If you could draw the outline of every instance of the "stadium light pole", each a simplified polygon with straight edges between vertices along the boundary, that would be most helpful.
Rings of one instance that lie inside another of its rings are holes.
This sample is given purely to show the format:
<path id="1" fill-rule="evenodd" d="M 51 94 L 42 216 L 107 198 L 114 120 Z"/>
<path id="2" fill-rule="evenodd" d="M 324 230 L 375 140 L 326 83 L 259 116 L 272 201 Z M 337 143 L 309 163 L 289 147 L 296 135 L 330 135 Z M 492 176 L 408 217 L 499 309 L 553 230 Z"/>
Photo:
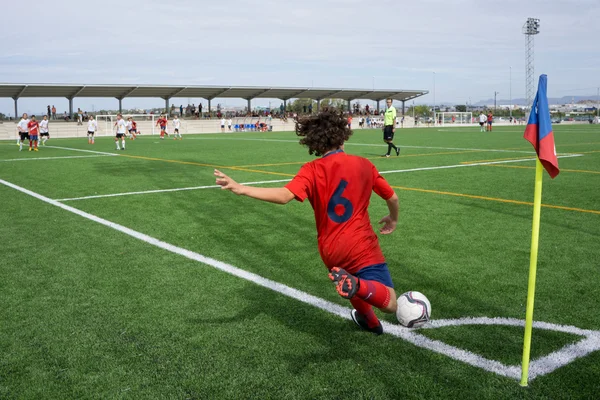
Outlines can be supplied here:
<path id="1" fill-rule="evenodd" d="M 512 66 L 510 66 L 509 69 L 509 111 L 509 115 L 512 120 Z"/>
<path id="2" fill-rule="evenodd" d="M 525 34 L 526 44 L 526 55 L 525 59 L 526 63 L 526 106 L 530 111 L 533 98 L 534 88 L 534 35 L 539 34 L 540 20 L 535 18 L 528 18 L 522 28 L 522 33 Z"/>
<path id="3" fill-rule="evenodd" d="M 433 72 L 433 117 L 434 127 L 436 123 L 436 110 L 435 91 L 435 72 Z"/>
<path id="4" fill-rule="evenodd" d="M 497 104 L 496 97 L 497 99 L 497 94 L 501 93 L 496 91 L 494 93 L 494 114 L 497 110 Z"/>

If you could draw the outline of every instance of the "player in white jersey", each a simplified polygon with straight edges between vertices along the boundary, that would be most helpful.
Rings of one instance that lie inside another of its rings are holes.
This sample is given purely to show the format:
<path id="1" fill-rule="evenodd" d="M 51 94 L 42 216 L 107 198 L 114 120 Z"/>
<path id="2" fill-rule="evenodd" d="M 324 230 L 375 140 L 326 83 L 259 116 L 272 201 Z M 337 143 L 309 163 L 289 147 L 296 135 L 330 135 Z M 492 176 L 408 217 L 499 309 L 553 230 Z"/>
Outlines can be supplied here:
<path id="1" fill-rule="evenodd" d="M 181 122 L 178 117 L 176 114 L 172 122 L 173 123 L 174 133 L 174 139 L 175 141 L 178 137 L 180 141 L 181 139 L 182 141 L 182 136 L 180 131 L 181 127 Z"/>
<path id="2" fill-rule="evenodd" d="M 88 139 L 88 144 L 94 144 L 94 135 L 98 128 L 97 122 L 91 114 L 88 119 L 87 133 Z"/>
<path id="3" fill-rule="evenodd" d="M 19 122 L 17 126 L 17 128 L 19 135 L 19 139 L 17 139 L 17 145 L 19 145 L 19 151 L 23 151 L 22 150 L 23 143 L 25 139 L 29 139 L 28 131 L 28 127 L 29 121 L 28 116 L 25 112 L 22 116 L 22 118 Z"/>
<path id="4" fill-rule="evenodd" d="M 116 148 L 118 150 L 122 150 L 119 146 L 119 139 L 121 139 L 122 149 L 125 150 L 125 136 L 127 124 L 126 123 L 122 118 L 122 114 L 118 113 L 120 114 L 117 114 L 117 120 L 115 124 L 116 130 L 116 134 L 115 138 Z"/>
<path id="5" fill-rule="evenodd" d="M 42 145 L 45 146 L 46 141 L 50 138 L 49 137 L 48 116 L 44 114 L 42 122 L 41 120 L 39 124 L 40 130 L 40 136 L 42 141 Z"/>
<path id="6" fill-rule="evenodd" d="M 487 123 L 487 118 L 485 114 L 482 112 L 481 112 L 479 117 L 480 131 L 480 132 L 484 132 L 485 126 L 486 121 Z"/>
<path id="7" fill-rule="evenodd" d="M 232 120 L 230 117 L 227 121 L 228 129 L 230 131 L 232 131 Z"/>
<path id="8" fill-rule="evenodd" d="M 221 128 L 221 132 L 224 132 L 225 130 L 225 125 L 226 121 L 224 117 L 221 120 L 221 124 L 220 122 Z"/>

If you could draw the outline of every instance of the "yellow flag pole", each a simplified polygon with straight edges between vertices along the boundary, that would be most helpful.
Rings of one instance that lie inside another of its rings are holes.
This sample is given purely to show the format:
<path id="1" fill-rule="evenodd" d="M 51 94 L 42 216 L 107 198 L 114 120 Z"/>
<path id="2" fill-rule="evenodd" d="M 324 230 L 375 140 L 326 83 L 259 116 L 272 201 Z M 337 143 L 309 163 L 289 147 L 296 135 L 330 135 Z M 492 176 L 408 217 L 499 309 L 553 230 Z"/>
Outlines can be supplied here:
<path id="1" fill-rule="evenodd" d="M 533 215 L 531 248 L 530 253 L 530 264 L 527 301 L 523 352 L 522 363 L 522 370 L 520 386 L 528 386 L 528 378 L 532 330 L 535 289 L 539 236 L 542 189 L 543 166 L 537 157 L 536 168 Z"/>

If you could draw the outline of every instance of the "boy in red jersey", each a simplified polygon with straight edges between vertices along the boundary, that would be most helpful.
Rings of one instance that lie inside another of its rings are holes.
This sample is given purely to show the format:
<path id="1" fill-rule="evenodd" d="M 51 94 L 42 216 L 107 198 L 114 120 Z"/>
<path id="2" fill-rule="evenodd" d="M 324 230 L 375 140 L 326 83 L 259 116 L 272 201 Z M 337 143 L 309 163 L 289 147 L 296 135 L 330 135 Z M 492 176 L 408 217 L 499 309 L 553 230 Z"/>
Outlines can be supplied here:
<path id="1" fill-rule="evenodd" d="M 487 131 L 492 131 L 493 115 L 491 111 L 490 111 L 487 116 Z"/>
<path id="2" fill-rule="evenodd" d="M 131 135 L 130 140 L 134 140 L 136 139 L 137 129 L 137 124 L 133 119 L 132 117 L 128 117 L 127 128 L 130 135 Z"/>
<path id="3" fill-rule="evenodd" d="M 38 150 L 38 142 L 39 128 L 39 124 L 36 120 L 35 116 L 33 114 L 27 126 L 28 127 L 29 137 L 29 151 L 32 151 L 32 145 L 35 145 L 34 146 L 33 150 L 37 152 Z"/>
<path id="4" fill-rule="evenodd" d="M 348 121 L 343 116 L 332 111 L 325 111 L 317 115 L 304 117 L 296 122 L 296 134 L 301 137 L 300 144 L 309 147 L 309 153 L 322 157 L 303 165 L 292 181 L 282 188 L 261 188 L 242 185 L 216 169 L 214 173 L 217 185 L 236 194 L 283 205 L 294 199 L 302 201 L 308 198 L 314 210 L 318 236 L 318 246 L 321 257 L 329 271 L 329 277 L 336 285 L 337 292 L 343 297 L 349 299 L 354 308 L 351 315 L 355 323 L 365 330 L 378 334 L 384 331 L 374 311 L 373 306 L 387 313 L 396 313 L 396 296 L 390 274 L 367 211 L 372 190 L 385 200 L 390 213 L 378 222 L 383 225 L 379 233 L 390 234 L 396 229 L 399 210 L 398 197 L 372 163 L 364 158 L 346 154 L 343 149 L 344 142 L 353 134 L 348 127 Z"/>
<path id="5" fill-rule="evenodd" d="M 168 133 L 166 133 L 166 129 L 167 121 L 166 119 L 162 114 L 159 119 L 157 121 L 156 125 L 160 126 L 160 139 L 164 139 L 165 133 L 168 137 Z"/>

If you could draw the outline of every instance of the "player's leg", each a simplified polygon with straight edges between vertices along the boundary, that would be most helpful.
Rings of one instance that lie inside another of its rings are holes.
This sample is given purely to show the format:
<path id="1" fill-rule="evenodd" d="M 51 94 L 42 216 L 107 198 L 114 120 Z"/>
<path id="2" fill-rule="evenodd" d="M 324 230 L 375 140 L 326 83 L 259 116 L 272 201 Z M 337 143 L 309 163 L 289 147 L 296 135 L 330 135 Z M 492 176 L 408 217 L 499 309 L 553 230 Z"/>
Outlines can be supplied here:
<path id="1" fill-rule="evenodd" d="M 375 307 L 386 313 L 395 313 L 397 307 L 396 296 L 390 274 L 386 263 L 378 264 L 363 268 L 354 275 L 349 274 L 345 270 L 337 268 L 332 268 L 329 275 L 330 279 L 336 283 L 336 289 L 341 296 L 350 300 L 359 315 L 352 315 L 354 321 L 364 329 L 368 330 L 375 333 L 382 333 L 381 325 L 371 307 Z"/>
<path id="2" fill-rule="evenodd" d="M 120 134 L 116 134 L 115 139 L 116 149 L 119 150 L 120 150 L 119 142 L 118 142 L 121 135 Z"/>
<path id="3" fill-rule="evenodd" d="M 125 147 L 126 139 L 124 134 L 121 139 L 122 149 L 123 150 L 125 150 Z"/>
<path id="4" fill-rule="evenodd" d="M 395 151 L 395 152 L 398 157 L 401 149 L 394 144 L 393 142 L 394 136 L 393 128 L 392 127 L 388 127 L 389 131 L 388 136 L 389 140 L 388 145 L 388 153 L 389 155 L 392 149 Z"/>

